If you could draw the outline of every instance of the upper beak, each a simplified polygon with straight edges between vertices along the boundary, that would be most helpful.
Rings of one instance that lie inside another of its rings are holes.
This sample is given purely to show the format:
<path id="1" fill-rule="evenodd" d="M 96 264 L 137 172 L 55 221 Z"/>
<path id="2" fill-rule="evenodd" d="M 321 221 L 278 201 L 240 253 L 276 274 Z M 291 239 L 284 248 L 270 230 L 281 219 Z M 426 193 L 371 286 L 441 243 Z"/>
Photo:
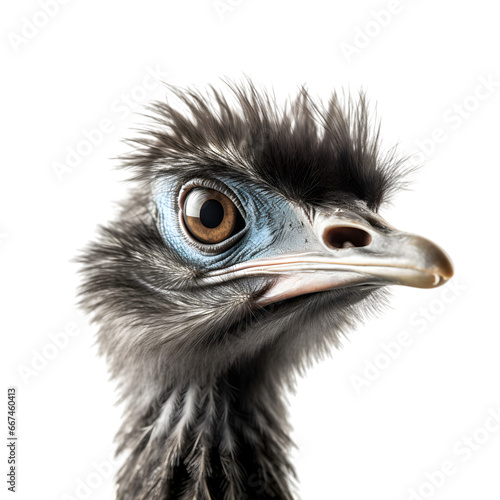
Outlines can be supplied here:
<path id="1" fill-rule="evenodd" d="M 300 251 L 293 252 L 268 258 L 254 259 L 211 274 L 226 278 L 242 276 L 272 275 L 276 277 L 273 284 L 259 300 L 259 305 L 265 305 L 294 296 L 336 288 L 360 285 L 387 285 L 394 284 L 422 288 L 433 288 L 443 284 L 453 276 L 453 267 L 449 258 L 441 248 L 426 238 L 396 230 L 377 215 L 370 213 L 370 219 L 377 224 L 369 223 L 367 219 L 352 212 L 338 210 L 333 216 L 319 215 L 311 226 L 312 238 L 316 241 Z"/>

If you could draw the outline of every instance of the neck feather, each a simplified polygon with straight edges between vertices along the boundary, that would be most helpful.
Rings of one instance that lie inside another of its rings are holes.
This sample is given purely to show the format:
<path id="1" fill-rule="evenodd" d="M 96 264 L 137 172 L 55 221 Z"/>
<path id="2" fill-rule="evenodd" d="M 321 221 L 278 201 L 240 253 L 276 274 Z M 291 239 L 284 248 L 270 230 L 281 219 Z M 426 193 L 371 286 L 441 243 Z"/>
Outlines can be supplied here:
<path id="1" fill-rule="evenodd" d="M 290 480 L 295 475 L 288 459 L 288 450 L 291 444 L 286 423 L 286 411 L 282 400 L 280 386 L 269 376 L 247 367 L 235 369 L 212 381 L 169 388 L 163 391 L 160 397 L 155 397 L 141 414 L 131 413 L 120 432 L 121 450 L 130 449 L 129 457 L 119 473 L 118 481 L 117 500 L 142 499 L 228 500 L 275 499 L 292 500 Z"/>

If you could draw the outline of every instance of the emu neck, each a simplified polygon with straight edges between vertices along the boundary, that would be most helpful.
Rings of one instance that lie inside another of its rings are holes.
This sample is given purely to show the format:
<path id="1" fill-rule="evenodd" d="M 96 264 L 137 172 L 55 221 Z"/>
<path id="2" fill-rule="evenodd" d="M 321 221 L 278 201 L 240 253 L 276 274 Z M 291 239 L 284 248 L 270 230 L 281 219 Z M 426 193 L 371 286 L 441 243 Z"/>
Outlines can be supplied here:
<path id="1" fill-rule="evenodd" d="M 117 500 L 160 499 L 212 500 L 291 499 L 290 480 L 295 474 L 288 460 L 288 452 L 291 442 L 287 434 L 286 412 L 281 396 L 281 389 L 266 372 L 256 371 L 254 367 L 247 367 L 234 369 L 209 383 L 190 383 L 165 390 L 159 402 L 152 401 L 148 412 L 125 424 L 121 434 L 122 448 L 130 448 L 130 440 L 134 443 L 127 461 L 119 472 Z"/>

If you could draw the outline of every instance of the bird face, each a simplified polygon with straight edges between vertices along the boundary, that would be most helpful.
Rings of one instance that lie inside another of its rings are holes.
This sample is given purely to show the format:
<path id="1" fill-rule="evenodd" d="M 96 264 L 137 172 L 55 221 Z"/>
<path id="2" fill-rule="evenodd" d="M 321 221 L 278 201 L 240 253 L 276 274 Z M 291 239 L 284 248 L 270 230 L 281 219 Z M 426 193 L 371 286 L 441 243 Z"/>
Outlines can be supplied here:
<path id="1" fill-rule="evenodd" d="M 240 361 L 273 352 L 273 362 L 280 356 L 284 370 L 299 365 L 312 354 L 322 353 L 360 318 L 383 302 L 383 286 L 395 284 L 429 288 L 443 284 L 454 273 L 449 259 L 439 247 L 424 238 L 396 230 L 379 215 L 379 208 L 401 184 L 405 169 L 392 151 L 381 154 L 377 130 L 369 119 L 365 98 L 342 104 L 335 94 L 326 106 L 315 103 L 304 89 L 288 107 L 281 109 L 269 95 L 249 83 L 241 86 L 229 84 L 232 102 L 214 88 L 211 95 L 172 88 L 180 107 L 161 102 L 152 104 L 153 127 L 133 142 L 134 151 L 124 158 L 124 166 L 134 171 L 135 188 L 117 220 L 102 229 L 101 238 L 90 246 L 83 259 L 85 279 L 82 289 L 83 304 L 100 324 L 99 341 L 112 366 L 113 373 L 127 377 L 134 363 L 145 384 L 160 373 L 183 380 L 220 372 Z M 143 366 L 151 367 L 152 373 L 146 373 Z"/>
<path id="2" fill-rule="evenodd" d="M 311 207 L 292 202 L 271 187 L 248 181 L 239 181 L 228 176 L 191 179 L 181 185 L 174 176 L 165 175 L 156 180 L 152 193 L 158 210 L 158 228 L 166 245 L 172 247 L 183 261 L 199 271 L 198 287 L 212 287 L 232 281 L 254 282 L 255 307 L 262 307 L 300 295 L 350 287 L 377 286 L 395 284 L 424 288 L 436 287 L 447 281 L 453 274 L 451 262 L 438 246 L 424 238 L 396 230 L 363 202 L 344 198 L 328 207 Z"/>

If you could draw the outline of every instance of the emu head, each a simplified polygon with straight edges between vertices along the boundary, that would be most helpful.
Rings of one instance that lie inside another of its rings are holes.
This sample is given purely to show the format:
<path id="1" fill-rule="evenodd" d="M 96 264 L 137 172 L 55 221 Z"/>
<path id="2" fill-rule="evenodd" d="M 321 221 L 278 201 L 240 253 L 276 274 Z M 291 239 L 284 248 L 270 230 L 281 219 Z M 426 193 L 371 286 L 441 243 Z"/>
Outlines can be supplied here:
<path id="1" fill-rule="evenodd" d="M 364 97 L 343 107 L 335 94 L 326 108 L 314 103 L 304 89 L 288 109 L 280 112 L 272 98 L 250 85 L 243 88 L 231 87 L 234 104 L 214 89 L 210 98 L 193 91 L 173 91 L 185 106 L 184 112 L 161 101 L 150 106 L 156 124 L 130 143 L 136 148 L 124 161 L 134 172 L 135 189 L 115 222 L 102 229 L 101 239 L 86 253 L 84 304 L 102 326 L 99 340 L 116 373 L 158 368 L 169 377 L 205 377 L 267 350 L 293 364 L 322 349 L 364 313 L 358 306 L 377 306 L 383 285 L 398 284 L 428 288 L 440 285 L 452 275 L 451 264 L 441 249 L 426 239 L 396 230 L 379 215 L 379 208 L 402 183 L 402 164 L 392 155 L 379 152 L 378 130 L 371 131 Z"/>

